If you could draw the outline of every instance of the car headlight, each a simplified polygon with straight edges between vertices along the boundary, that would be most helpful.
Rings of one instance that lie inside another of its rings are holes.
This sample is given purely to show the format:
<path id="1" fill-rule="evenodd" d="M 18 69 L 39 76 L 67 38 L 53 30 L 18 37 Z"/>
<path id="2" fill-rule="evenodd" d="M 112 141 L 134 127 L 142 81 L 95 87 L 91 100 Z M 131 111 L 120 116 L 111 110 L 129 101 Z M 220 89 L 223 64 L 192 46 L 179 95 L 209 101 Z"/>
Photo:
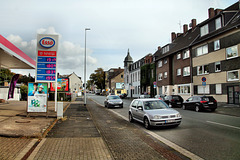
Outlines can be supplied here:
<path id="1" fill-rule="evenodd" d="M 175 116 L 177 117 L 181 117 L 180 113 L 179 113 Z"/>
<path id="2" fill-rule="evenodd" d="M 157 115 L 156 116 L 155 114 L 154 119 L 161 119 L 161 116 Z"/>

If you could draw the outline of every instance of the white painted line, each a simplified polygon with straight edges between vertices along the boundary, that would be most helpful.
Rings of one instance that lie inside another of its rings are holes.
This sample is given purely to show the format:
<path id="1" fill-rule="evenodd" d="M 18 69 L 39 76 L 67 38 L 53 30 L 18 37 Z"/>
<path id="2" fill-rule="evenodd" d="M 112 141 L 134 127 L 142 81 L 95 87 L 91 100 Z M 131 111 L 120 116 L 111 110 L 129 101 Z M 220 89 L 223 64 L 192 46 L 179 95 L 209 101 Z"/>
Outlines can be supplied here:
<path id="1" fill-rule="evenodd" d="M 170 141 L 162 137 L 151 131 L 144 129 L 144 131 L 160 141 L 170 147 L 187 157 L 191 159 L 192 160 L 204 160 L 204 159 L 192 153 L 185 149 Z M 128 121 L 128 118 L 125 117 L 118 113 L 113 110 L 108 110 L 119 116 L 125 120 Z M 100 104 L 94 100 L 92 99 L 90 100 L 92 100 L 99 105 L 103 107 L 105 107 L 101 104 Z"/>
<path id="2" fill-rule="evenodd" d="M 232 128 L 236 129 L 240 129 L 240 127 L 230 126 L 232 125 L 223 124 L 215 122 L 210 121 L 206 121 L 206 122 L 214 124 L 223 126 Z"/>

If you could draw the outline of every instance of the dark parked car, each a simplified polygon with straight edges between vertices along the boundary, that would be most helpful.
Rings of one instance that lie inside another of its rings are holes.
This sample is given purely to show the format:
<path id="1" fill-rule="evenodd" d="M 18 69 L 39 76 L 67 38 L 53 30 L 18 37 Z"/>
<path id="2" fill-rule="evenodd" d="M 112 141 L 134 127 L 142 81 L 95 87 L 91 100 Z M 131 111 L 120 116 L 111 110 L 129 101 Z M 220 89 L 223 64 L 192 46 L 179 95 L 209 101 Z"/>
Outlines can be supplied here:
<path id="1" fill-rule="evenodd" d="M 123 108 L 123 102 L 120 98 L 119 96 L 115 95 L 109 95 L 111 96 L 107 96 L 104 102 L 105 107 L 109 108 L 112 107 L 118 107 Z"/>
<path id="2" fill-rule="evenodd" d="M 217 101 L 213 98 L 215 97 L 209 96 L 193 96 L 189 98 L 183 103 L 183 105 L 182 109 L 192 109 L 196 111 L 197 112 L 201 111 L 202 110 L 208 110 L 215 111 L 217 107 Z"/>
<path id="3" fill-rule="evenodd" d="M 170 108 L 171 107 L 180 107 L 181 109 L 184 100 L 183 99 L 181 96 L 177 95 L 171 95 L 164 97 L 164 102 L 168 104 Z"/>
<path id="4" fill-rule="evenodd" d="M 125 93 L 118 96 L 122 99 L 123 99 L 127 97 L 127 94 Z"/>
<path id="5" fill-rule="evenodd" d="M 164 97 L 167 95 L 163 94 L 159 94 L 161 95 L 155 95 L 154 99 L 155 98 L 160 99 L 160 100 L 164 100 Z"/>

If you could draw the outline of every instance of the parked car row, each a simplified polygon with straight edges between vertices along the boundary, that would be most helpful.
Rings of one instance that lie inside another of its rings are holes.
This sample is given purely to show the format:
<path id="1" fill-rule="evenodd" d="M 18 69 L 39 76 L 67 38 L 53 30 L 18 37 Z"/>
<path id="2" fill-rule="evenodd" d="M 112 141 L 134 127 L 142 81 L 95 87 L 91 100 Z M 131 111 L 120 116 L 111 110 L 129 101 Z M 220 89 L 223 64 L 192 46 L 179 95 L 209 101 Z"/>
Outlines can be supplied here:
<path id="1" fill-rule="evenodd" d="M 206 95 L 198 96 L 190 96 L 185 102 L 180 95 L 156 95 L 155 98 L 152 98 L 148 95 L 141 95 L 138 99 L 134 99 L 130 104 L 128 113 L 129 117 L 129 121 L 132 122 L 137 121 L 143 123 L 145 128 L 149 129 L 152 126 L 176 126 L 180 125 L 182 118 L 179 112 L 172 107 L 179 107 L 185 110 L 190 109 L 194 110 L 197 112 L 204 110 L 208 110 L 215 111 L 217 107 L 217 101 L 211 96 L 204 96 Z M 110 108 L 110 107 L 114 108 L 118 107 L 123 108 L 123 102 L 119 96 L 115 95 L 110 95 L 106 97 L 104 103 L 105 107 Z"/>

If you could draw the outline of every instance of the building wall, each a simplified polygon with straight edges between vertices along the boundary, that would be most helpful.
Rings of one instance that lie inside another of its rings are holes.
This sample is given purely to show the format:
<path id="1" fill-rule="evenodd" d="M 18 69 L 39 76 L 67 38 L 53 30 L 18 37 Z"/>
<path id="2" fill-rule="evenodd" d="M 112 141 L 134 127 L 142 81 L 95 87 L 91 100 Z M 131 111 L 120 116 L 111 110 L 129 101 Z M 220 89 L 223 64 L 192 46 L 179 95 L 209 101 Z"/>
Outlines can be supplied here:
<path id="1" fill-rule="evenodd" d="M 124 89 L 116 89 L 116 83 L 124 83 L 124 73 L 122 70 L 122 72 L 113 78 L 111 80 L 111 89 L 115 91 L 115 94 L 118 94 L 117 92 L 119 91 L 120 93 L 119 94 L 122 94 L 126 92 L 126 90 Z"/>
<path id="2" fill-rule="evenodd" d="M 198 45 L 193 47 L 195 53 L 192 60 L 193 64 L 193 74 L 194 90 L 194 94 L 204 94 L 199 91 L 199 87 L 203 87 L 202 84 L 202 77 L 206 77 L 207 81 L 206 82 L 207 93 L 206 94 L 214 96 L 217 101 L 227 103 L 229 102 L 228 97 L 229 96 L 228 87 L 235 86 L 240 86 L 240 82 L 239 78 L 233 81 L 228 80 L 228 71 L 237 71 L 239 77 L 240 73 L 240 32 L 238 28 L 237 31 L 235 30 L 214 38 L 210 38 L 204 42 Z M 231 47 L 237 45 L 238 56 L 230 59 L 227 59 L 226 48 Z M 204 44 L 208 44 L 208 53 L 200 56 L 196 56 L 196 51 L 198 47 Z M 203 65 L 207 65 L 209 72 L 204 74 L 198 75 L 198 67 Z M 220 49 L 215 51 L 214 50 L 214 41 L 219 39 L 220 43 Z M 215 63 L 220 61 L 221 67 L 220 71 L 215 71 Z M 235 93 L 235 96 L 239 96 L 239 100 L 240 98 L 239 93 L 238 88 Z M 220 87 L 220 93 L 216 91 L 216 87 Z"/>
<path id="3" fill-rule="evenodd" d="M 81 78 L 80 80 L 79 77 L 74 73 L 70 75 L 69 78 L 69 84 L 70 82 L 69 86 L 70 84 L 69 88 L 71 89 L 71 93 L 77 93 L 81 91 L 81 89 L 80 89 L 83 85 L 82 80 L 81 82 Z"/>
<path id="4" fill-rule="evenodd" d="M 8 100 L 8 97 L 9 87 L 2 87 L 4 88 L 0 88 L 0 99 Z M 14 91 L 14 98 L 9 99 L 9 100 L 13 100 L 20 101 L 21 96 L 20 89 L 21 88 L 15 88 Z"/>

